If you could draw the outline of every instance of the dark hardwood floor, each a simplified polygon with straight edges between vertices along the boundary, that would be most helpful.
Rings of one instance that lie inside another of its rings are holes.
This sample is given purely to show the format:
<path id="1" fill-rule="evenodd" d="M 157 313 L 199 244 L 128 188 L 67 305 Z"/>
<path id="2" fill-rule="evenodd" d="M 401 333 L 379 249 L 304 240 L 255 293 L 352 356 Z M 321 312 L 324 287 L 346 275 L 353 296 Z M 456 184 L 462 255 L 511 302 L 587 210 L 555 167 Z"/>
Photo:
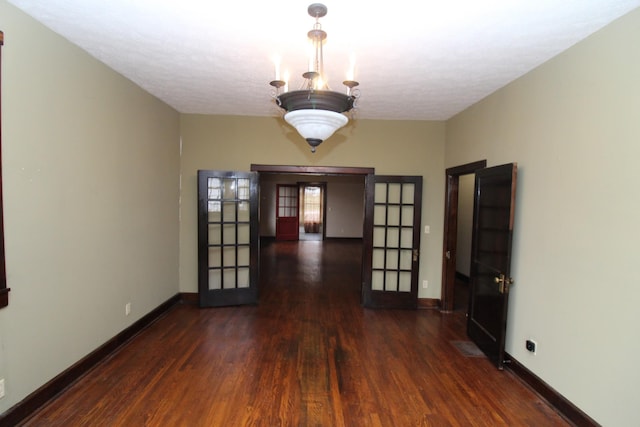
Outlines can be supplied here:
<path id="1" fill-rule="evenodd" d="M 568 426 L 559 415 L 508 371 L 498 371 L 485 357 L 465 357 L 450 341 L 466 340 L 464 310 L 445 315 L 436 310 L 371 310 L 360 307 L 360 272 L 361 250 L 359 242 L 275 242 L 263 245 L 261 261 L 262 281 L 258 306 L 201 309 L 184 303 L 175 307 L 27 421 L 28 426 L 396 426 Z"/>

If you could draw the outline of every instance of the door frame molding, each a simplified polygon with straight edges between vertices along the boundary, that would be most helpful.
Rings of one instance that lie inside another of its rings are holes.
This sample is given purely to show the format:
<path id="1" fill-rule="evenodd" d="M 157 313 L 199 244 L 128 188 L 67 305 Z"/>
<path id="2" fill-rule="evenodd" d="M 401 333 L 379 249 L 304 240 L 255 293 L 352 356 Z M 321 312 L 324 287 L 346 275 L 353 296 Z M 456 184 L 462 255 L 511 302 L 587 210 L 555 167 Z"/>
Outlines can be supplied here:
<path id="1" fill-rule="evenodd" d="M 364 175 L 375 174 L 375 168 L 356 167 L 343 167 L 321 166 L 304 166 L 252 164 L 250 169 L 252 172 L 282 174 L 305 174 L 328 175 Z"/>
<path id="2" fill-rule="evenodd" d="M 457 233 L 459 178 L 460 176 L 474 173 L 480 169 L 486 168 L 487 164 L 487 160 L 485 159 L 445 169 L 446 171 L 444 225 L 443 239 L 442 264 L 441 312 L 450 312 L 454 310 L 455 296 L 454 298 L 455 286 L 455 277 L 456 269 L 455 257 L 457 246 Z M 446 255 L 449 250 L 453 255 L 452 259 L 448 259 Z"/>

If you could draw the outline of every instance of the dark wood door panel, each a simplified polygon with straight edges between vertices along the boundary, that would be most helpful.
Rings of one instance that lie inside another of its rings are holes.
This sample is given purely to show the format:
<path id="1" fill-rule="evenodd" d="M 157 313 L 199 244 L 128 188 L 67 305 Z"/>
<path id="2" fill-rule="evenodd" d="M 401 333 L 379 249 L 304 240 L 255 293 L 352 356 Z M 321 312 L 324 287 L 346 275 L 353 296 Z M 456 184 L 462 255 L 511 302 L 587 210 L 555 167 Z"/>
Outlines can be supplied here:
<path id="1" fill-rule="evenodd" d="M 504 351 L 507 322 L 509 287 L 512 282 L 510 275 L 511 251 L 514 217 L 517 165 L 514 163 L 483 169 L 476 172 L 472 246 L 469 313 L 467 328 L 469 337 L 482 349 L 498 368 L 502 369 L 504 361 Z"/>

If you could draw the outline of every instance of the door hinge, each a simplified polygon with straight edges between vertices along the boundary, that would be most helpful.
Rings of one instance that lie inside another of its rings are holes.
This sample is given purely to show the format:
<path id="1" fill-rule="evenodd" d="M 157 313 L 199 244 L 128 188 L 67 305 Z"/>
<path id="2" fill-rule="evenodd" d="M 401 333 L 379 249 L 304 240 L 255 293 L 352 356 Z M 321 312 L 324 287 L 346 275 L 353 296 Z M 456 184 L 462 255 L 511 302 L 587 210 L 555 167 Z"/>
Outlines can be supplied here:
<path id="1" fill-rule="evenodd" d="M 417 249 L 413 249 L 413 262 L 417 262 L 419 257 L 419 250 Z"/>
<path id="2" fill-rule="evenodd" d="M 447 250 L 445 253 L 445 255 L 446 259 L 450 260 L 451 258 L 451 251 Z"/>

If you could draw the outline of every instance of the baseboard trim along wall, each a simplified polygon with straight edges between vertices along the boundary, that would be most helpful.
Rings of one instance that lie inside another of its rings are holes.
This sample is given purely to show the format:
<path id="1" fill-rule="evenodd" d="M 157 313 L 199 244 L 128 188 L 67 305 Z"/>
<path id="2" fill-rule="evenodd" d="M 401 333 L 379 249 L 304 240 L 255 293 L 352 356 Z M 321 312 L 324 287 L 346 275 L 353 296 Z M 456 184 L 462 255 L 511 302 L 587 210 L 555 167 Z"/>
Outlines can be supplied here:
<path id="1" fill-rule="evenodd" d="M 545 400 L 569 421 L 576 426 L 593 427 L 598 427 L 601 425 L 572 403 L 515 359 L 510 354 L 505 354 L 506 358 L 509 362 L 505 366 L 509 369 L 527 385 Z"/>
<path id="2" fill-rule="evenodd" d="M 180 294 L 182 303 L 187 304 L 199 305 L 199 294 L 197 293 L 182 293 Z"/>
<path id="3" fill-rule="evenodd" d="M 441 303 L 440 299 L 428 298 L 418 298 L 418 300 L 417 305 L 418 309 L 440 309 L 441 305 L 440 303 Z"/>
<path id="4" fill-rule="evenodd" d="M 105 343 L 39 388 L 4 413 L 0 415 L 0 427 L 14 426 L 23 421 L 91 369 L 111 355 L 129 340 L 164 314 L 173 306 L 181 301 L 181 294 L 176 294 L 168 300 Z"/>

